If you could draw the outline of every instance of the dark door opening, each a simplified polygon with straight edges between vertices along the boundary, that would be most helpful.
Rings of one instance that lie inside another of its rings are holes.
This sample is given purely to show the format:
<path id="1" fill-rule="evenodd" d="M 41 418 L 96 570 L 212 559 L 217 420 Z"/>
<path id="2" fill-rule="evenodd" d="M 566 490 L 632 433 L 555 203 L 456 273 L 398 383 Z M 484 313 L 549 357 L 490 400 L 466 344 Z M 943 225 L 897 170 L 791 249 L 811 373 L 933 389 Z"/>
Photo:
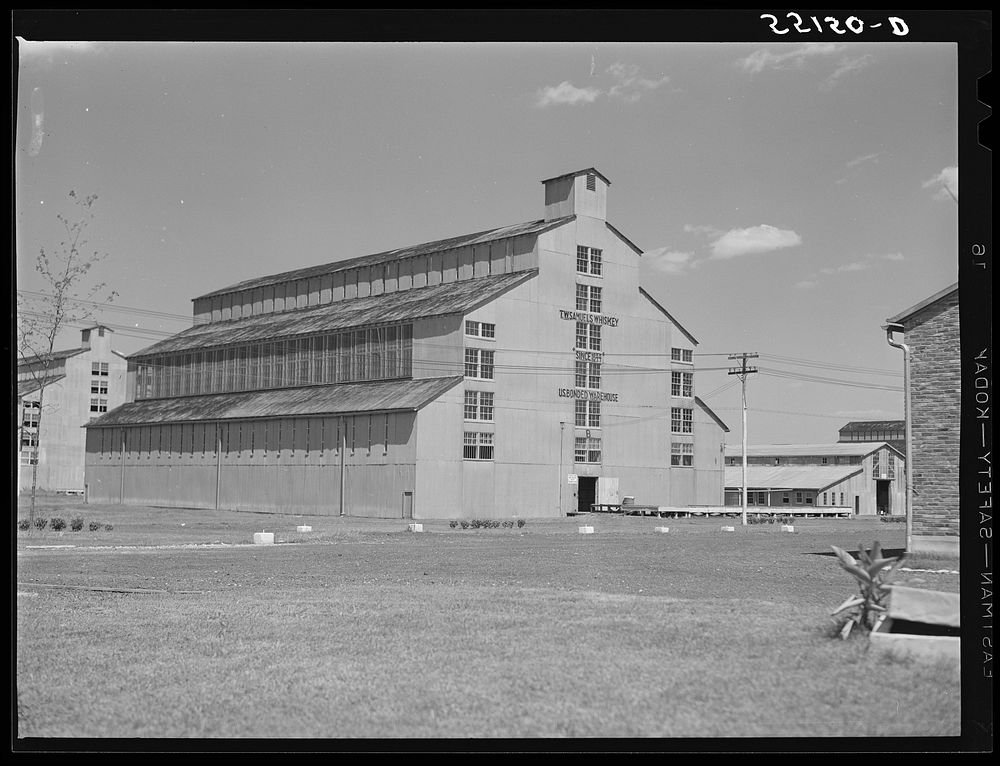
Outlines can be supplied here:
<path id="1" fill-rule="evenodd" d="M 580 476 L 578 480 L 578 513 L 591 512 L 591 507 L 596 501 L 596 493 L 597 477 L 590 477 Z"/>
<path id="2" fill-rule="evenodd" d="M 876 481 L 876 505 L 878 515 L 887 515 L 891 513 L 890 481 L 880 479 Z"/>

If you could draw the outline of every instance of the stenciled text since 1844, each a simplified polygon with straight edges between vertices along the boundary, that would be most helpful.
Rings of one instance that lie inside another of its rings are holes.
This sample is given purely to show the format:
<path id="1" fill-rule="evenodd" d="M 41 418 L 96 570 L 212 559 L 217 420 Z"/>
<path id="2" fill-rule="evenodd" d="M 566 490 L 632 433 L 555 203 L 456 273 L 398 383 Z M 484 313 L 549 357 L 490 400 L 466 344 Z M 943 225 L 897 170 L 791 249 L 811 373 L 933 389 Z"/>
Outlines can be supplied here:
<path id="1" fill-rule="evenodd" d="M 572 311 L 559 309 L 561 319 L 615 327 L 618 325 L 618 317 L 582 311 Z M 558 397 L 598 401 L 619 402 L 619 394 L 579 388 L 559 388 Z M 584 351 L 578 349 L 575 354 L 578 361 L 602 362 L 603 352 Z"/>

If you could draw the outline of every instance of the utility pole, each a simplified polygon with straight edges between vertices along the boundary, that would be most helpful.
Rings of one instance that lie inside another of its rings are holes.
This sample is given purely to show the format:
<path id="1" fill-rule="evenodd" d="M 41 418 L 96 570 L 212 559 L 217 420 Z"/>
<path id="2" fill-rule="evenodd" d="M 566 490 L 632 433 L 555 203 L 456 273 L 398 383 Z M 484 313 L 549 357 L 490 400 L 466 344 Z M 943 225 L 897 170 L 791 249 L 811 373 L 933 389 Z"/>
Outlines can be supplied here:
<path id="1" fill-rule="evenodd" d="M 758 367 L 747 367 L 747 360 L 758 357 L 758 353 L 748 353 L 744 352 L 740 354 L 732 354 L 727 357 L 732 360 L 740 360 L 742 366 L 729 369 L 728 375 L 736 375 L 740 378 L 742 390 L 742 525 L 747 526 L 747 413 L 746 382 L 747 376 L 758 372 Z"/>

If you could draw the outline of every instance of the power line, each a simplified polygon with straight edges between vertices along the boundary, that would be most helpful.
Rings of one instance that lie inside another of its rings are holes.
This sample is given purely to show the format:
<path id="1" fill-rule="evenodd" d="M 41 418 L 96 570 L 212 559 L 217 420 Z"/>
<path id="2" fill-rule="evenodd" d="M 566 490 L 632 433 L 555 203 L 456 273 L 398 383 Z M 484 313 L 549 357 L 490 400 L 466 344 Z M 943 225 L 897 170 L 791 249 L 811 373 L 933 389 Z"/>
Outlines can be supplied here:
<path id="1" fill-rule="evenodd" d="M 104 309 L 123 313 L 130 312 L 181 321 L 193 322 L 193 318 L 190 316 L 180 315 L 171 313 L 133 307 L 124 306 L 112 303 L 104 303 L 82 299 L 70 298 L 69 301 L 74 303 L 95 306 Z M 52 297 L 44 293 L 26 290 L 17 290 L 18 294 L 36 299 L 46 299 Z"/>
<path id="2" fill-rule="evenodd" d="M 902 377 L 902 373 L 894 371 L 877 368 L 872 368 L 839 364 L 828 362 L 823 362 L 792 357 L 787 357 L 769 354 L 764 354 L 763 358 L 771 359 L 795 366 L 813 367 L 819 369 L 828 369 L 837 371 L 852 372 L 859 372 L 880 375 L 884 375 L 896 377 Z"/>

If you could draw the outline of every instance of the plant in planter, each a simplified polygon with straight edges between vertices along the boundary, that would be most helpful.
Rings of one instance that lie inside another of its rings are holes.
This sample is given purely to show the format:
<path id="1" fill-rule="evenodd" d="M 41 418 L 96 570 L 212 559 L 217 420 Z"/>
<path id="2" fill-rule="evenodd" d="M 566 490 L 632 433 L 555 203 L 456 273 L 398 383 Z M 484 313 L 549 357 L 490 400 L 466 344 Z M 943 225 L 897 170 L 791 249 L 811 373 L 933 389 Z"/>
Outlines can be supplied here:
<path id="1" fill-rule="evenodd" d="M 846 621 L 840 631 L 841 638 L 846 639 L 856 624 L 862 629 L 869 631 L 873 628 L 878 615 L 886 611 L 884 601 L 889 592 L 887 581 L 895 568 L 903 561 L 903 557 L 883 557 L 879 541 L 875 541 L 870 550 L 866 551 L 863 545 L 859 545 L 859 560 L 836 546 L 831 546 L 837 556 L 842 567 L 854 577 L 859 587 L 859 594 L 848 598 L 831 614 L 836 615 L 842 612 L 848 612 Z"/>

